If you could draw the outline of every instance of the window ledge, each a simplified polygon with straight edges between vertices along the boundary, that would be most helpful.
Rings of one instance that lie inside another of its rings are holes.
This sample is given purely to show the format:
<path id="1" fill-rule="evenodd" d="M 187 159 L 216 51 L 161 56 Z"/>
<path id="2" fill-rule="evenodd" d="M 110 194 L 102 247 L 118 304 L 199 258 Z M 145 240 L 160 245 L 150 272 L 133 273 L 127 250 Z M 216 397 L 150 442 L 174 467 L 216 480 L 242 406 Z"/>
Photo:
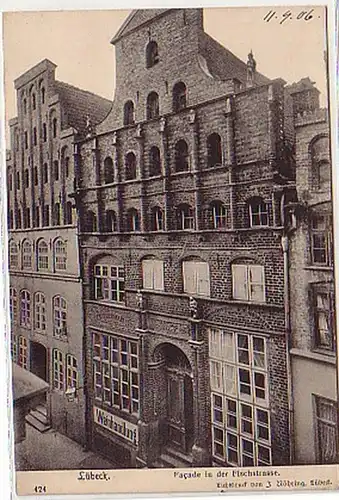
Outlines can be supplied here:
<path id="1" fill-rule="evenodd" d="M 303 269 L 307 270 L 322 271 L 333 272 L 333 267 L 328 265 L 321 265 L 311 264 L 313 265 L 308 265 Z"/>
<path id="2" fill-rule="evenodd" d="M 322 363 L 330 364 L 335 366 L 336 364 L 336 359 L 335 352 L 326 352 L 321 350 L 317 351 L 315 350 L 311 351 L 307 351 L 302 349 L 294 348 L 292 348 L 289 353 L 293 356 L 305 358 Z"/>

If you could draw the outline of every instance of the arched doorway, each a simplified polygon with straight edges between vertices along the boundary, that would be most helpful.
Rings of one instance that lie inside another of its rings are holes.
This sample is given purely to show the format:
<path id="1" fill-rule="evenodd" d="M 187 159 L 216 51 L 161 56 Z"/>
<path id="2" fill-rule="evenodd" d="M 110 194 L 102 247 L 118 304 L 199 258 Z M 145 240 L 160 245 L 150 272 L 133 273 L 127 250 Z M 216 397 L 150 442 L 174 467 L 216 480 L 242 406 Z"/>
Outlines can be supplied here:
<path id="1" fill-rule="evenodd" d="M 192 368 L 185 354 L 177 347 L 171 344 L 166 343 L 158 347 L 157 354 L 163 362 L 164 380 L 164 386 L 159 385 L 158 390 L 166 392 L 166 412 L 165 416 L 166 428 L 166 441 L 165 445 L 189 453 L 192 447 L 194 435 L 193 418 L 193 397 Z"/>
<path id="2" fill-rule="evenodd" d="M 45 347 L 41 344 L 37 342 L 31 341 L 30 346 L 30 364 L 31 372 L 43 380 L 48 381 L 47 372 L 47 352 Z"/>

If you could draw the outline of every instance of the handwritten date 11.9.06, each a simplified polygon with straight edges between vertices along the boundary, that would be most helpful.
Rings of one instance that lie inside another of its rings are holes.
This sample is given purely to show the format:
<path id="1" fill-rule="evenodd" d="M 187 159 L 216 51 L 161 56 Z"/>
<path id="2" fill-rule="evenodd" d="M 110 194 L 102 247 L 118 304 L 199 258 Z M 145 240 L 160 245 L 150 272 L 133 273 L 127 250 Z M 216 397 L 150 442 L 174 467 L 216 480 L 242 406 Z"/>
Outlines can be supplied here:
<path id="1" fill-rule="evenodd" d="M 280 25 L 284 24 L 287 21 L 297 20 L 298 21 L 309 21 L 315 18 L 314 8 L 309 10 L 302 10 L 297 14 L 293 14 L 291 10 L 286 10 L 283 14 L 279 14 L 275 11 L 271 10 L 267 12 L 263 19 L 267 23 L 273 20 L 278 21 Z"/>

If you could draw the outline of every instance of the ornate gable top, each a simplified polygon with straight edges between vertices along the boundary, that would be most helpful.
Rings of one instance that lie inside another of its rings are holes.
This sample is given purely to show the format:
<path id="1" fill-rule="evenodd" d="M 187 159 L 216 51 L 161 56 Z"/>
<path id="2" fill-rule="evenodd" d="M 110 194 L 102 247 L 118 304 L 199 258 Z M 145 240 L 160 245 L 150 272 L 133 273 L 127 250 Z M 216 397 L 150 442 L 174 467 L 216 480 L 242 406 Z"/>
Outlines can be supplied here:
<path id="1" fill-rule="evenodd" d="M 170 10 L 171 9 L 136 9 L 131 12 L 126 19 L 118 31 L 112 39 L 111 42 L 113 45 L 119 40 L 142 25 L 146 24 L 151 21 L 155 18 L 161 15 Z"/>

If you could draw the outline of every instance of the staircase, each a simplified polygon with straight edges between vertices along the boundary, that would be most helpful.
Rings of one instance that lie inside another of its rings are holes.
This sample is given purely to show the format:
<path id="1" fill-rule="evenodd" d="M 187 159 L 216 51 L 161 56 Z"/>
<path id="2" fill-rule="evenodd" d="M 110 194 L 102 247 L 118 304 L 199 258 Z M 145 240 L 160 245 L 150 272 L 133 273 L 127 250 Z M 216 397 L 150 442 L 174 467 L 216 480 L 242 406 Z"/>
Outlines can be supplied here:
<path id="1" fill-rule="evenodd" d="M 163 450 L 161 455 L 156 460 L 153 464 L 151 468 L 185 468 L 192 467 L 192 456 L 189 454 L 187 455 L 181 452 L 180 450 L 168 447 Z"/>
<path id="2" fill-rule="evenodd" d="M 51 427 L 49 423 L 47 412 L 47 408 L 46 407 L 42 405 L 38 405 L 35 409 L 31 410 L 29 414 L 25 417 L 26 423 L 27 423 L 40 432 L 43 433 L 49 430 Z"/>

